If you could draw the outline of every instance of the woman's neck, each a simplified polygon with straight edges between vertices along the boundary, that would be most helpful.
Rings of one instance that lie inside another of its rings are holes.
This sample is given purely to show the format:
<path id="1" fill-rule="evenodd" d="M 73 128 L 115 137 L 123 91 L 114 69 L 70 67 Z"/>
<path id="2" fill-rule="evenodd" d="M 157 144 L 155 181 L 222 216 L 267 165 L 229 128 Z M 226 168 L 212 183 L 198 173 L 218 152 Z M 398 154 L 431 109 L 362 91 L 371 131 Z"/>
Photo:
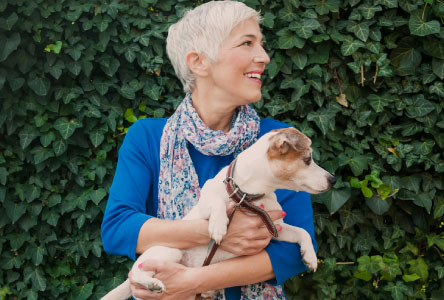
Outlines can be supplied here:
<path id="1" fill-rule="evenodd" d="M 197 89 L 192 92 L 192 100 L 193 106 L 196 110 L 199 116 L 204 123 L 207 127 L 213 130 L 220 130 L 226 132 L 230 131 L 232 120 L 236 107 L 228 105 L 227 101 L 223 99 L 217 99 L 214 94 L 212 96 L 201 93 Z"/>

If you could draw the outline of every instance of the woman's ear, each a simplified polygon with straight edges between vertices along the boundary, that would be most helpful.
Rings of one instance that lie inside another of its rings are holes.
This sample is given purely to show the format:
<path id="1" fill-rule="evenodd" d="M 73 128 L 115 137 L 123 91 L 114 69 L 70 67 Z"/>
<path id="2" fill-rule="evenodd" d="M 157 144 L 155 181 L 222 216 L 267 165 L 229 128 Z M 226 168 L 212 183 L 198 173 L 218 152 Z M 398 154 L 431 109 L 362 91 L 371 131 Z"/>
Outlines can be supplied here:
<path id="1" fill-rule="evenodd" d="M 209 63 L 204 54 L 198 53 L 194 51 L 192 51 L 186 54 L 186 63 L 188 67 L 191 71 L 194 74 L 198 76 L 205 77 L 208 75 L 208 69 Z"/>

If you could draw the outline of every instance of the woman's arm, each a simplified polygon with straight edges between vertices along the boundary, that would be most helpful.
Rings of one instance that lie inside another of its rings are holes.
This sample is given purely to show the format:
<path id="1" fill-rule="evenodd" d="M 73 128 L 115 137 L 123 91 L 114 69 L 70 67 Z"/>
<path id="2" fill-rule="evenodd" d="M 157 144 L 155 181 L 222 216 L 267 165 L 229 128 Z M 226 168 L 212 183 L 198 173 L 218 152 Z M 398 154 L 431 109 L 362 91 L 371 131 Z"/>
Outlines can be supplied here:
<path id="1" fill-rule="evenodd" d="M 210 240 L 208 229 L 208 220 L 163 220 L 155 218 L 151 218 L 142 225 L 139 234 L 137 244 L 137 253 L 141 254 L 147 249 L 153 246 L 158 245 L 182 249 L 209 244 Z M 271 236 L 259 216 L 248 216 L 241 211 L 237 211 L 234 215 L 227 233 L 221 243 L 221 249 L 239 255 L 249 255 L 256 254 L 264 249 L 270 242 Z M 282 218 L 282 211 L 270 211 L 269 214 L 273 221 Z M 231 205 L 226 209 L 231 210 Z"/>
<path id="2" fill-rule="evenodd" d="M 142 225 L 137 242 L 136 252 L 140 254 L 149 248 L 156 245 L 164 246 L 181 249 L 204 245 L 210 242 L 208 231 L 208 220 L 164 220 L 156 218 L 151 218 Z"/>
<path id="3" fill-rule="evenodd" d="M 135 284 L 131 284 L 133 296 L 142 299 L 180 300 L 202 292 L 236 286 L 247 285 L 275 278 L 270 259 L 264 250 L 254 255 L 238 257 L 200 268 L 188 268 L 179 264 L 169 262 L 154 260 L 148 260 L 143 263 L 142 268 L 146 271 L 153 271 L 156 273 L 154 277 L 162 281 L 166 287 L 166 291 L 160 294 L 149 291 Z"/>

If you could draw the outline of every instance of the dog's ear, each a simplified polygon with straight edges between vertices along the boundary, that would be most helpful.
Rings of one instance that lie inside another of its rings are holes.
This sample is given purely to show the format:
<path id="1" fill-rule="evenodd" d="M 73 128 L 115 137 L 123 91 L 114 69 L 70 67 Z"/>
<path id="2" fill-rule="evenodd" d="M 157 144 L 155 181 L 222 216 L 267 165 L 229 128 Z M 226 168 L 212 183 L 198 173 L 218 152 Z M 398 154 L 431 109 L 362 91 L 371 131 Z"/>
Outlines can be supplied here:
<path id="1" fill-rule="evenodd" d="M 275 157 L 279 155 L 283 155 L 287 154 L 291 150 L 298 152 L 305 150 L 311 146 L 311 140 L 295 128 L 290 127 L 290 128 L 275 130 L 272 131 L 277 131 L 277 134 L 273 135 L 270 140 L 270 145 L 268 151 L 269 157 Z"/>

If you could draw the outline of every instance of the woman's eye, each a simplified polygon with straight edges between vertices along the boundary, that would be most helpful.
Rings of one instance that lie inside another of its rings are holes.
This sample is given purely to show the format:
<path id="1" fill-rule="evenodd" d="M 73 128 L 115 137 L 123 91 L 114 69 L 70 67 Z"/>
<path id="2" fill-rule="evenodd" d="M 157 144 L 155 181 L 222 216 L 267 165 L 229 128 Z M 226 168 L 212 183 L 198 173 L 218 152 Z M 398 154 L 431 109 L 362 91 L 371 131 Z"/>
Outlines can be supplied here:
<path id="1" fill-rule="evenodd" d="M 250 41 L 246 41 L 241 44 L 243 46 L 250 46 L 252 42 Z"/>

